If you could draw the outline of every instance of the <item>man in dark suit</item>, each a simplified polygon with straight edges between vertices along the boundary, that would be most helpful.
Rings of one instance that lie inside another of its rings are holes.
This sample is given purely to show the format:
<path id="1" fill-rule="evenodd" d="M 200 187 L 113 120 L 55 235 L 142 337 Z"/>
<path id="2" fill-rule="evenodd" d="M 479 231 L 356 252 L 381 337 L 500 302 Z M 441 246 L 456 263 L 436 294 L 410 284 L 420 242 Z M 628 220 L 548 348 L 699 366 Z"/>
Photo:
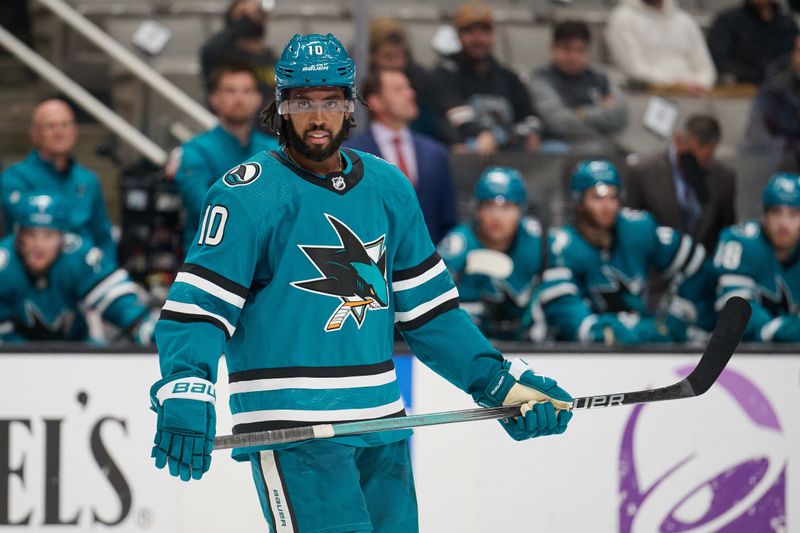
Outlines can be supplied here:
<path id="1" fill-rule="evenodd" d="M 440 143 L 422 134 L 412 133 L 408 126 L 419 114 L 414 92 L 405 74 L 401 70 L 381 69 L 372 71 L 368 76 L 362 89 L 362 96 L 370 107 L 371 123 L 367 130 L 347 141 L 346 146 L 379 156 L 398 167 L 414 185 L 432 241 L 437 244 L 457 222 L 457 216 L 453 182 L 450 170 L 447 149 Z"/>
<path id="2" fill-rule="evenodd" d="M 689 117 L 681 131 L 677 132 L 667 150 L 640 161 L 627 171 L 626 203 L 629 207 L 650 211 L 660 225 L 669 226 L 689 234 L 704 245 L 708 255 L 713 254 L 721 229 L 735 223 L 735 173 L 714 159 L 714 153 L 721 137 L 720 125 L 714 117 L 706 115 L 694 115 Z"/>

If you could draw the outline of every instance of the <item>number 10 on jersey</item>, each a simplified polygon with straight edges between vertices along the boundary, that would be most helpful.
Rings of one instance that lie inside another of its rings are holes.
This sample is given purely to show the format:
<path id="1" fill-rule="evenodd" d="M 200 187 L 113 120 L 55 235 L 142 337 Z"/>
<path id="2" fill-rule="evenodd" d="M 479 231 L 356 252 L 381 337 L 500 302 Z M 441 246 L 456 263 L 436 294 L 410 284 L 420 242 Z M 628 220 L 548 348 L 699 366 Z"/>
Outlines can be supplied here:
<path id="1" fill-rule="evenodd" d="M 203 245 L 216 246 L 222 241 L 224 234 L 225 227 L 228 217 L 228 211 L 226 207 L 221 205 L 213 205 L 206 208 L 201 227 L 199 237 L 198 244 Z"/>

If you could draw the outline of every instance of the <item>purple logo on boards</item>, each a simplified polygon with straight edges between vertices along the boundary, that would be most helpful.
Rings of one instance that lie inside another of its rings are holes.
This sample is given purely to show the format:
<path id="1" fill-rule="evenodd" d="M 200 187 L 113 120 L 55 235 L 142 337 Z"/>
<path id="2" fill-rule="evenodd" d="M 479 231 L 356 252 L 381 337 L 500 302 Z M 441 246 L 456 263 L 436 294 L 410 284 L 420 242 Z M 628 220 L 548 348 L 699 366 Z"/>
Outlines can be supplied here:
<path id="1" fill-rule="evenodd" d="M 682 421 L 675 422 L 675 415 L 659 421 L 654 406 L 637 405 L 626 424 L 621 445 L 619 469 L 620 483 L 619 519 L 621 533 L 652 532 L 675 533 L 724 532 L 729 533 L 786 532 L 786 446 L 776 413 L 763 393 L 742 374 L 726 368 L 714 388 L 725 392 L 715 395 L 713 418 L 689 402 L 680 404 Z M 688 375 L 692 368 L 681 368 L 676 373 L 681 377 Z"/>

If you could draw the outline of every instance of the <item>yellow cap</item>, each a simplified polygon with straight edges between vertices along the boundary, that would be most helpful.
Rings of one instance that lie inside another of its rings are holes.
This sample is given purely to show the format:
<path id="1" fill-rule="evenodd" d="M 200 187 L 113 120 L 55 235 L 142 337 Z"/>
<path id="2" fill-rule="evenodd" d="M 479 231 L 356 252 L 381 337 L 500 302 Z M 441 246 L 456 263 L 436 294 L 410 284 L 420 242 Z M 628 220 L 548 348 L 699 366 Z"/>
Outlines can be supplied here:
<path id="1" fill-rule="evenodd" d="M 453 23 L 457 30 L 461 30 L 475 24 L 485 24 L 493 27 L 494 21 L 492 8 L 488 4 L 481 2 L 468 2 L 460 6 L 456 12 L 454 18 Z"/>

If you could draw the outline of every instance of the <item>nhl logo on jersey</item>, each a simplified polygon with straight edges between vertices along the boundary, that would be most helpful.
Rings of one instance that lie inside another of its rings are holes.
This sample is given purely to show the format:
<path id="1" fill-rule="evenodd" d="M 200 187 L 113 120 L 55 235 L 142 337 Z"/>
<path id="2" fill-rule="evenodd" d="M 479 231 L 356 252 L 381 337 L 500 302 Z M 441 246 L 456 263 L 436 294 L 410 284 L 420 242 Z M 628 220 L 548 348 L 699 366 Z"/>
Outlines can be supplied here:
<path id="1" fill-rule="evenodd" d="M 250 163 L 244 163 L 237 166 L 227 172 L 223 179 L 223 182 L 230 187 L 249 184 L 255 181 L 261 174 L 261 166 L 257 163 L 254 162 Z"/>
<path id="2" fill-rule="evenodd" d="M 324 214 L 339 239 L 339 245 L 297 245 L 322 276 L 318 278 L 292 282 L 293 287 L 313 293 L 336 298 L 339 302 L 324 327 L 325 333 L 340 330 L 347 319 L 352 317 L 359 329 L 362 325 L 368 311 L 374 311 L 388 308 L 388 284 L 386 278 L 385 245 L 385 234 L 373 241 L 365 243 L 345 224 L 329 214 Z"/>
<path id="3" fill-rule="evenodd" d="M 332 178 L 332 184 L 334 188 L 338 191 L 342 191 L 346 186 L 345 179 L 341 176 L 335 176 L 333 177 Z"/>

